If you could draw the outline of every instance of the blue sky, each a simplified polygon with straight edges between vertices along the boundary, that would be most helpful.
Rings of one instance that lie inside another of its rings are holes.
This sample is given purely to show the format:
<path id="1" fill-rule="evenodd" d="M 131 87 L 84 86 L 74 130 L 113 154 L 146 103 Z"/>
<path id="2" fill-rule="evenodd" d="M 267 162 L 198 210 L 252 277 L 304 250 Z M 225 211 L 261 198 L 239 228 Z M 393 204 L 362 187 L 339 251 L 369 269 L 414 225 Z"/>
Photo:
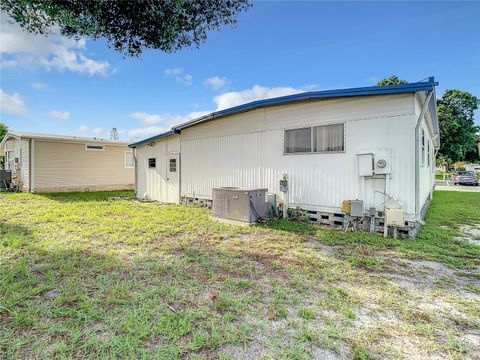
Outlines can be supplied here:
<path id="1" fill-rule="evenodd" d="M 110 128 L 117 126 L 122 139 L 135 140 L 160 132 L 174 124 L 210 111 L 257 99 L 303 91 L 374 85 L 377 80 L 393 74 L 413 82 L 433 75 L 440 83 L 438 94 L 449 88 L 464 89 L 480 97 L 480 2 L 425 2 L 255 2 L 251 9 L 240 16 L 236 28 L 226 27 L 210 34 L 206 42 L 198 49 L 186 49 L 174 54 L 166 54 L 149 49 L 139 58 L 124 58 L 101 41 L 84 40 L 77 42 L 54 34 L 48 38 L 28 36 L 15 26 L 7 23 L 3 15 L 0 29 L 2 122 L 17 130 L 89 136 L 108 137 Z"/>

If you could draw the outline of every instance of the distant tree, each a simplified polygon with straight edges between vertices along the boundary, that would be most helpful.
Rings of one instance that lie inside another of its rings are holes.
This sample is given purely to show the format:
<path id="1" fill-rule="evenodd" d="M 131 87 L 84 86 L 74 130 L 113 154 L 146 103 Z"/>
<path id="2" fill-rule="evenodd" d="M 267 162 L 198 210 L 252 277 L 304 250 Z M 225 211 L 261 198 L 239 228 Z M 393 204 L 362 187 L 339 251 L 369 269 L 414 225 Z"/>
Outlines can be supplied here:
<path id="1" fill-rule="evenodd" d="M 407 84 L 408 82 L 408 81 L 400 79 L 395 75 L 393 75 L 389 77 L 381 80 L 376 83 L 376 86 L 397 85 L 400 84 Z"/>
<path id="2" fill-rule="evenodd" d="M 116 127 L 113 127 L 110 133 L 110 138 L 113 140 L 119 140 L 119 135 L 118 131 Z"/>
<path id="3" fill-rule="evenodd" d="M 480 104 L 480 100 L 476 97 L 468 92 L 460 90 L 447 90 L 441 98 L 437 100 L 437 106 L 440 131 L 440 138 L 441 146 L 438 153 L 451 161 L 451 163 L 459 161 L 475 161 L 479 159 L 477 148 L 477 142 L 479 127 L 475 126 L 474 113 L 478 108 Z"/>
<path id="4" fill-rule="evenodd" d="M 6 124 L 2 123 L 0 123 L 0 142 L 2 141 L 4 137 L 8 130 L 8 126 Z M 4 167 L 4 162 L 5 160 L 4 156 L 0 156 L 0 169 L 3 169 Z"/>
<path id="5" fill-rule="evenodd" d="M 1 0 L 0 8 L 4 11 L 23 28 L 31 33 L 42 34 L 48 34 L 52 26 L 57 25 L 63 35 L 76 38 L 86 36 L 95 39 L 104 38 L 110 46 L 127 56 L 138 56 L 146 49 L 158 49 L 167 53 L 174 52 L 185 47 L 198 46 L 206 40 L 208 31 L 217 29 L 226 24 L 236 25 L 238 15 L 249 8 L 251 4 L 249 0 L 145 0 L 123 1 L 99 0 Z"/>
<path id="6" fill-rule="evenodd" d="M 8 126 L 5 124 L 0 122 L 0 142 L 2 141 L 4 137 L 8 130 Z"/>

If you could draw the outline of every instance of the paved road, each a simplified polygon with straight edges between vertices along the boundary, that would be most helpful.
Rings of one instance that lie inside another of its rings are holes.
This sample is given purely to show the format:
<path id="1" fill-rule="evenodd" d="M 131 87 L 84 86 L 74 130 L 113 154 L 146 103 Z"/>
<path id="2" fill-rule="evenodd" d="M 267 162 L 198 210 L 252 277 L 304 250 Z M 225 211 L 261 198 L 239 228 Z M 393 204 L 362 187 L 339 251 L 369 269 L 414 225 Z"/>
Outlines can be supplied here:
<path id="1" fill-rule="evenodd" d="M 437 180 L 435 189 L 437 190 L 456 191 L 465 191 L 476 192 L 480 192 L 480 186 L 475 186 L 457 185 L 449 184 L 449 182 L 443 181 L 438 181 Z"/>

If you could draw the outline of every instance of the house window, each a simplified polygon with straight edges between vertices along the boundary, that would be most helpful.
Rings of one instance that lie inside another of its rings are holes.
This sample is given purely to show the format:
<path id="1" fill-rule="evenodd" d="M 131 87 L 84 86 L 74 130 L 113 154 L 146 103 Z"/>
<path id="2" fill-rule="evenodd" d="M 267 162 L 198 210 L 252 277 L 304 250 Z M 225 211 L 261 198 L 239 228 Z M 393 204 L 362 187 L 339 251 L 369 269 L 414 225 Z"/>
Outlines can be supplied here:
<path id="1" fill-rule="evenodd" d="M 421 165 L 424 166 L 425 166 L 425 132 L 423 128 L 422 127 L 421 138 Z"/>
<path id="2" fill-rule="evenodd" d="M 304 153 L 311 152 L 311 128 L 306 128 L 288 130 L 285 130 L 285 153 Z"/>
<path id="3" fill-rule="evenodd" d="M 169 159 L 169 168 L 170 172 L 176 172 L 177 164 L 176 159 Z"/>
<path id="4" fill-rule="evenodd" d="M 286 154 L 299 153 L 319 153 L 344 151 L 345 146 L 344 141 L 344 124 L 334 124 L 332 125 L 326 125 L 289 130 L 285 130 L 285 148 L 284 150 Z"/>
<path id="5" fill-rule="evenodd" d="M 336 124 L 334 125 L 329 125 L 314 127 L 313 130 L 313 152 L 327 152 L 344 151 L 344 124 Z"/>
<path id="6" fill-rule="evenodd" d="M 134 157 L 133 152 L 130 152 L 126 151 L 124 157 L 124 167 L 127 168 L 133 168 L 135 165 Z"/>
<path id="7" fill-rule="evenodd" d="M 92 151 L 104 151 L 105 149 L 106 148 L 102 145 L 86 144 L 85 145 L 85 150 Z"/>
<path id="8" fill-rule="evenodd" d="M 430 167 L 431 159 L 431 152 L 430 147 L 430 143 L 428 140 L 427 145 L 427 166 Z"/>
<path id="9" fill-rule="evenodd" d="M 149 158 L 148 161 L 149 168 L 155 168 L 156 166 L 156 158 Z"/>

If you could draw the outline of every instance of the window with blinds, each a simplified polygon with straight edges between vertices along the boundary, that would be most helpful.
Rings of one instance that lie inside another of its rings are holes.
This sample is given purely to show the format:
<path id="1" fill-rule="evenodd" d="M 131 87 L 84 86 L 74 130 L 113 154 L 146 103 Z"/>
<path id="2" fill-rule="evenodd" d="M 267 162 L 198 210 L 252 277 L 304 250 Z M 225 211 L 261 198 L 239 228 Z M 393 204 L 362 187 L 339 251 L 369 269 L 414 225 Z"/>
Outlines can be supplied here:
<path id="1" fill-rule="evenodd" d="M 331 125 L 324 125 L 320 126 L 285 130 L 285 136 L 284 140 L 285 146 L 284 150 L 286 154 L 305 153 L 313 153 L 336 152 L 344 151 L 345 147 L 344 138 L 344 124 L 335 124 Z"/>
<path id="2" fill-rule="evenodd" d="M 315 127 L 313 129 L 313 151 L 316 152 L 344 151 L 344 124 L 336 124 L 334 125 L 327 125 Z"/>
<path id="3" fill-rule="evenodd" d="M 311 128 L 303 128 L 299 129 L 285 130 L 285 153 L 302 153 L 311 152 Z"/>

